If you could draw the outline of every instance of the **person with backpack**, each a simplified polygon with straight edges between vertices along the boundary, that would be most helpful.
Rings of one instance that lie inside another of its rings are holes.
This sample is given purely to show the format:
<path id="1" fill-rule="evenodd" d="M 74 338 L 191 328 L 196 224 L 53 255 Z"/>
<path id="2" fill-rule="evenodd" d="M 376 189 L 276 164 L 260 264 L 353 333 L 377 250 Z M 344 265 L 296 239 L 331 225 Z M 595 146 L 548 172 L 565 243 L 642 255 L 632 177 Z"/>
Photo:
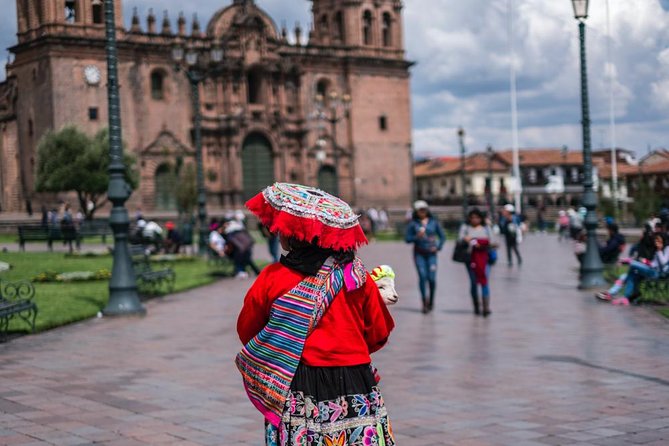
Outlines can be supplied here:
<path id="1" fill-rule="evenodd" d="M 487 317 L 491 314 L 490 307 L 490 294 L 489 281 L 490 267 L 496 262 L 496 246 L 493 242 L 493 232 L 490 226 L 485 225 L 485 215 L 478 209 L 473 209 L 468 214 L 468 222 L 460 228 L 458 240 L 468 245 L 468 262 L 465 263 L 470 281 L 470 294 L 472 299 L 474 314 Z M 479 285 L 481 289 L 481 305 L 479 301 Z"/>
<path id="2" fill-rule="evenodd" d="M 250 267 L 257 276 L 260 274 L 260 270 L 253 260 L 253 250 L 254 240 L 242 223 L 235 219 L 223 221 L 223 237 L 226 243 L 225 246 L 226 253 L 231 257 L 235 266 L 235 278 L 244 279 L 248 278 L 247 267 Z"/>
<path id="3" fill-rule="evenodd" d="M 432 311 L 436 289 L 437 255 L 442 248 L 446 239 L 444 232 L 439 223 L 431 214 L 427 202 L 419 200 L 414 203 L 414 211 L 413 216 L 407 227 L 405 238 L 406 243 L 413 244 L 414 261 L 418 274 L 420 291 L 422 303 L 422 312 L 426 314 Z"/>
<path id="4" fill-rule="evenodd" d="M 522 223 L 520 217 L 515 212 L 515 206 L 511 204 L 506 204 L 502 211 L 499 224 L 501 234 L 504 236 L 506 246 L 507 258 L 509 267 L 513 265 L 513 253 L 515 253 L 517 259 L 518 265 L 522 265 L 522 258 L 518 248 L 519 243 L 522 241 Z"/>

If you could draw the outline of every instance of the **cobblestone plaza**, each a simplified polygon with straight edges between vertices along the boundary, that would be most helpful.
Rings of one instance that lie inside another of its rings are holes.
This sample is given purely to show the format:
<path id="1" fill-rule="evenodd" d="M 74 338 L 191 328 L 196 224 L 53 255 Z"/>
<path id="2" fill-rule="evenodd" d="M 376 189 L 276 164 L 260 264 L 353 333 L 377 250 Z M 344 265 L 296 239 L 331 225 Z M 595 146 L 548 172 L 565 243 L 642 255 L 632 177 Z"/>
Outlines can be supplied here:
<path id="1" fill-rule="evenodd" d="M 452 244 L 447 244 L 440 260 L 436 309 L 431 315 L 421 315 L 409 246 L 397 243 L 376 243 L 360 252 L 370 268 L 379 263 L 391 263 L 398 273 L 399 302 L 392 310 L 397 326 L 387 347 L 375 356 L 398 445 L 664 445 L 669 443 L 669 346 L 666 321 L 645 307 L 618 308 L 596 302 L 590 293 L 577 292 L 575 264 L 568 244 L 560 245 L 553 236 L 530 236 L 522 247 L 527 260 L 521 269 L 495 266 L 491 281 L 493 315 L 488 320 L 471 315 L 465 270 L 449 260 Z M 149 302 L 147 318 L 97 319 L 0 345 L 0 445 L 262 445 L 262 421 L 245 396 L 233 359 L 240 347 L 235 330 L 236 318 L 250 281 L 224 280 L 211 286 Z"/>

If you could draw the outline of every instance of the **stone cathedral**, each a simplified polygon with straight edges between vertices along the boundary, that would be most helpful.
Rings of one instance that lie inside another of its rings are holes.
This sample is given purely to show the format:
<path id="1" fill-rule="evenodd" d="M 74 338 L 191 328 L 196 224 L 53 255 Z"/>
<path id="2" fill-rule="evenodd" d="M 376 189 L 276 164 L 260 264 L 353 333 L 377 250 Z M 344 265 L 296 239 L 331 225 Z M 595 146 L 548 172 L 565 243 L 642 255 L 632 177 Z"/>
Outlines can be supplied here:
<path id="1" fill-rule="evenodd" d="M 166 11 L 158 17 L 151 11 L 141 19 L 135 11 L 129 27 L 123 26 L 122 0 L 115 0 L 123 133 L 126 150 L 134 152 L 141 180 L 128 205 L 150 211 L 175 210 L 176 170 L 195 161 L 194 118 L 191 85 L 183 69 L 176 71 L 172 53 L 175 47 L 204 54 L 215 48 L 223 51 L 222 61 L 207 64 L 208 75 L 199 85 L 204 174 L 209 208 L 237 207 L 263 187 L 275 181 L 297 182 L 340 192 L 341 197 L 357 206 L 409 206 L 412 186 L 410 94 L 410 62 L 405 59 L 401 0 L 311 0 L 313 24 L 309 30 L 280 28 L 253 0 L 235 0 L 219 9 L 203 28 L 195 17 L 188 22 L 182 15 L 172 19 Z M 0 84 L 0 211 L 18 212 L 51 205 L 60 197 L 35 192 L 36 147 L 44 133 L 73 124 L 90 135 L 107 126 L 107 103 L 103 0 L 17 0 L 18 35 L 7 70 L 7 80 Z"/>

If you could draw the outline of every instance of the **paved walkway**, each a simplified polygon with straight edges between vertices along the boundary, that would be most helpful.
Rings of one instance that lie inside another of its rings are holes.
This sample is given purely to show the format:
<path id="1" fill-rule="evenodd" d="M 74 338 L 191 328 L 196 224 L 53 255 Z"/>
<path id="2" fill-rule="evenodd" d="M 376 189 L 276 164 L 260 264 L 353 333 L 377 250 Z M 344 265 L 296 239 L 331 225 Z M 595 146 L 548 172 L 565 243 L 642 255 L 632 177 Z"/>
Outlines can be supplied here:
<path id="1" fill-rule="evenodd" d="M 508 267 L 502 262 L 493 270 L 493 316 L 488 320 L 472 317 L 463 268 L 448 261 L 452 245 L 448 245 L 440 262 L 439 295 L 434 314 L 420 315 L 408 247 L 392 243 L 376 244 L 361 253 L 370 267 L 383 261 L 396 266 L 401 302 L 392 310 L 398 324 L 389 346 L 374 357 L 383 377 L 383 388 L 399 446 L 444 445 L 669 445 L 669 324 L 644 308 L 618 308 L 596 302 L 589 293 L 575 291 L 576 276 L 569 245 L 560 245 L 553 236 L 531 236 L 522 247 L 527 260 L 521 269 Z M 98 319 L 0 345 L 0 444 L 5 445 L 262 445 L 261 420 L 244 395 L 232 360 L 239 347 L 234 324 L 248 281 L 227 280 L 208 287 L 150 302 L 145 319 Z"/>

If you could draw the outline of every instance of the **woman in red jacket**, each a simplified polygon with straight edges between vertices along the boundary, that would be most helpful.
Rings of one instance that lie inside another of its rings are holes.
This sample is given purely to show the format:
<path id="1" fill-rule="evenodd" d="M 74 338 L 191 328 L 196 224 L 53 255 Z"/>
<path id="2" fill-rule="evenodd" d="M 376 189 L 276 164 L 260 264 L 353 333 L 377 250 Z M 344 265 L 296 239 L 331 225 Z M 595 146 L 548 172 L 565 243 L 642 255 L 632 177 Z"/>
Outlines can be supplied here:
<path id="1" fill-rule="evenodd" d="M 355 249 L 366 241 L 355 215 L 346 203 L 319 190 L 301 186 L 276 183 L 248 202 L 247 206 L 271 232 L 279 234 L 282 246 L 288 253 L 277 263 L 265 268 L 247 293 L 238 321 L 237 330 L 244 347 L 237 360 L 249 398 L 266 418 L 266 445 L 337 445 L 395 445 L 383 400 L 370 365 L 370 354 L 384 347 L 394 323 L 374 283 L 355 254 Z"/>

